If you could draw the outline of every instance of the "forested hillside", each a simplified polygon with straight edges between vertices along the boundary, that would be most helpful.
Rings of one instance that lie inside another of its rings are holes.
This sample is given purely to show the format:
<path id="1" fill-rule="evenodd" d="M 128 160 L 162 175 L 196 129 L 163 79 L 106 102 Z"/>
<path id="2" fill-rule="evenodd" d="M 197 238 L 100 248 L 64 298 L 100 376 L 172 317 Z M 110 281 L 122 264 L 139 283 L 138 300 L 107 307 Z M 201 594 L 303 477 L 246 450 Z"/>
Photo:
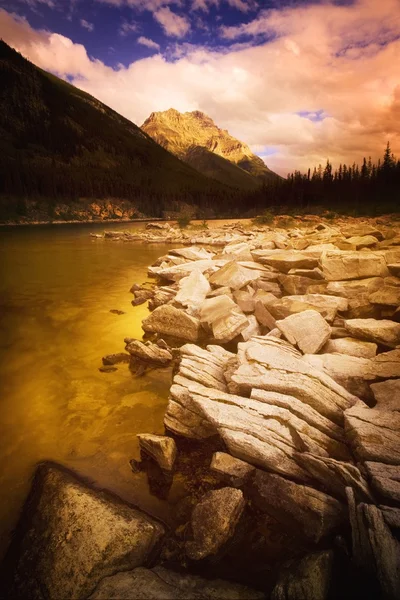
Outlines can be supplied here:
<path id="1" fill-rule="evenodd" d="M 224 207 L 230 204 L 234 190 L 202 175 L 172 155 L 156 143 L 138 127 L 97 100 L 64 81 L 36 67 L 0 40 L 0 195 L 3 215 L 24 215 L 31 200 L 48 203 L 50 215 L 53 206 L 60 202 L 68 204 L 88 199 L 103 199 L 108 198 L 128 200 L 140 211 L 151 216 L 160 216 L 165 206 L 170 207 L 177 200 L 205 208 L 209 205 Z"/>

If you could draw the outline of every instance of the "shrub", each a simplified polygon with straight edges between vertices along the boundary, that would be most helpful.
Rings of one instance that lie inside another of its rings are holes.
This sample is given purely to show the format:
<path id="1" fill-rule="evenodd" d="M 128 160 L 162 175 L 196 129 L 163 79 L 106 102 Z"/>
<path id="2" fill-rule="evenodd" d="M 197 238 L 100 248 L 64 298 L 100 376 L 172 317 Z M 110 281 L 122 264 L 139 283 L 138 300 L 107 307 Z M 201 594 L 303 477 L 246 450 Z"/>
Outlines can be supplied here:
<path id="1" fill-rule="evenodd" d="M 274 219 L 274 215 L 271 211 L 267 209 L 262 214 L 255 217 L 252 221 L 253 224 L 258 225 L 270 224 L 272 223 Z"/>

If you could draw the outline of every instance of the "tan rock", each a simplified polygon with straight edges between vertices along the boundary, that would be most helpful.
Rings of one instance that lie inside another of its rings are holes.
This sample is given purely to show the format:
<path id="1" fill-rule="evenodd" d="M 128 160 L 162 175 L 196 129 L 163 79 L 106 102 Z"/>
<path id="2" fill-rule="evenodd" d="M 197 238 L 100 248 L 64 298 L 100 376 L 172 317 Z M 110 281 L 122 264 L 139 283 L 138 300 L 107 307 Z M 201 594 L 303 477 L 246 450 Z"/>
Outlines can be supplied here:
<path id="1" fill-rule="evenodd" d="M 340 281 L 352 279 L 359 279 L 371 277 L 385 277 L 389 274 L 386 264 L 385 257 L 378 253 L 368 252 L 363 253 L 357 252 L 335 251 L 337 252 L 327 252 L 321 256 L 321 267 L 325 277 L 329 281 Z"/>
<path id="2" fill-rule="evenodd" d="M 277 321 L 276 325 L 284 335 L 289 342 L 298 346 L 303 353 L 308 353 L 312 354 L 318 352 L 327 341 L 331 334 L 331 329 L 320 313 L 314 310 L 308 310 L 300 313 L 294 314 L 281 321 Z"/>
<path id="3" fill-rule="evenodd" d="M 155 460 L 162 470 L 169 471 L 173 470 L 174 465 L 177 454 L 177 450 L 175 441 L 169 437 L 159 435 L 145 434 L 137 434 L 140 447 L 145 453 L 149 455 Z"/>
<path id="4" fill-rule="evenodd" d="M 181 310 L 169 305 L 164 305 L 155 309 L 142 323 L 142 328 L 147 332 L 157 333 L 195 342 L 198 341 L 200 330 L 200 321 Z"/>
<path id="5" fill-rule="evenodd" d="M 400 344 L 400 324 L 394 322 L 389 320 L 380 320 L 369 318 L 371 319 L 353 319 L 345 321 L 345 327 L 349 332 L 351 334 L 362 339 L 364 339 L 393 348 Z"/>

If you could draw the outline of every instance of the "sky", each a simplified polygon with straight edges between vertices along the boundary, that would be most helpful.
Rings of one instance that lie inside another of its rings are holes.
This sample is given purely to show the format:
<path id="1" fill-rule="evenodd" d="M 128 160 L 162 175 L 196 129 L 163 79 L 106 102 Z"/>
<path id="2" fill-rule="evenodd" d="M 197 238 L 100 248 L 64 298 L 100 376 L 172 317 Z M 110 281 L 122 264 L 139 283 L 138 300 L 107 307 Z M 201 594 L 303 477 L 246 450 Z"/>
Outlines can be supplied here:
<path id="1" fill-rule="evenodd" d="M 332 164 L 360 162 L 364 156 L 376 159 L 381 156 L 388 140 L 396 156 L 400 157 L 400 0 L 32 0 L 0 0 L 0 37 L 37 65 L 56 74 L 96 97 L 140 126 L 151 112 L 174 108 L 182 112 L 200 110 L 210 116 L 218 126 L 245 142 L 274 170 L 284 175 L 296 169 L 304 171 L 329 159 Z"/>

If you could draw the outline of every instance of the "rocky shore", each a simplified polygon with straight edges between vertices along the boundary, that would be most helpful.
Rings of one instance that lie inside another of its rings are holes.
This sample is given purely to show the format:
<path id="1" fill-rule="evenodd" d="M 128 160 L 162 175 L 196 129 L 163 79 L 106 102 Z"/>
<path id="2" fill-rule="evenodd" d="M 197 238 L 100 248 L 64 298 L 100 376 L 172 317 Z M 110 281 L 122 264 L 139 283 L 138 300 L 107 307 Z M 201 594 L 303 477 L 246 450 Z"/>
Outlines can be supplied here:
<path id="1" fill-rule="evenodd" d="M 106 232 L 104 237 L 112 241 L 175 244 L 169 252 L 148 269 L 153 282 L 132 285 L 133 306 L 149 301 L 150 315 L 143 321 L 144 341 L 125 338 L 125 352 L 102 358 L 105 366 L 130 369 L 138 377 L 148 369 L 170 368 L 173 379 L 164 420 L 165 436 L 144 432 L 139 437 L 142 462 L 130 461 L 135 475 L 147 473 L 151 491 L 173 503 L 174 520 L 167 525 L 91 487 L 56 465 L 40 466 L 29 501 L 5 563 L 4 588 L 10 598 L 169 598 L 305 600 L 400 598 L 400 230 L 391 220 L 330 222 L 308 218 L 290 228 L 231 224 L 219 229 L 183 231 L 169 224 L 153 223 L 140 233 Z"/>

